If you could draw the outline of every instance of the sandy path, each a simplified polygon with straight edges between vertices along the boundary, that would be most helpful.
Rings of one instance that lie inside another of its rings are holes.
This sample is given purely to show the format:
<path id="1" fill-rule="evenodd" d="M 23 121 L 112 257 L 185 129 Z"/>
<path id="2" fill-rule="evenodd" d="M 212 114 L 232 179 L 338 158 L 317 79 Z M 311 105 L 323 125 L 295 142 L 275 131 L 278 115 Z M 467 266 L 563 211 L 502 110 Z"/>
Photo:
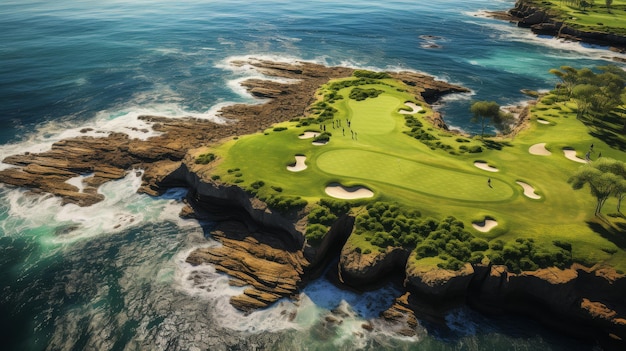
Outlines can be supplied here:
<path id="1" fill-rule="evenodd" d="M 400 110 L 399 113 L 402 114 L 406 114 L 406 115 L 418 113 L 420 111 L 424 109 L 422 107 L 417 105 L 414 103 L 410 102 L 406 102 L 405 105 L 410 108 L 412 109 L 412 111 Z"/>
<path id="2" fill-rule="evenodd" d="M 551 152 L 546 149 L 545 147 L 546 143 L 537 143 L 539 144 L 532 145 L 529 149 L 529 153 L 534 155 L 547 156 L 551 155 Z"/>
<path id="3" fill-rule="evenodd" d="M 326 194 L 333 197 L 341 199 L 354 199 L 369 198 L 374 196 L 374 193 L 370 190 L 366 188 L 361 186 L 349 187 L 344 187 L 337 183 L 333 183 L 328 185 L 325 189 Z"/>
<path id="4" fill-rule="evenodd" d="M 485 162 L 480 161 L 476 161 L 475 163 L 474 161 L 474 166 L 480 169 L 490 172 L 498 172 L 499 170 L 497 168 L 490 166 Z"/>
<path id="5" fill-rule="evenodd" d="M 524 191 L 524 195 L 529 198 L 534 199 L 539 199 L 542 197 L 535 193 L 535 188 L 530 185 L 524 182 L 518 181 L 515 182 L 520 185 L 523 189 Z"/>
<path id="6" fill-rule="evenodd" d="M 472 226 L 477 230 L 481 232 L 487 232 L 489 231 L 498 225 L 497 221 L 490 219 L 485 219 L 483 222 L 479 223 L 472 223 Z"/>
<path id="7" fill-rule="evenodd" d="M 296 162 L 294 166 L 287 166 L 287 170 L 294 172 L 298 172 L 306 169 L 307 167 L 305 163 L 306 157 L 307 156 L 295 156 L 295 158 Z"/>
<path id="8" fill-rule="evenodd" d="M 566 158 L 573 161 L 581 163 L 587 163 L 587 161 L 578 157 L 576 154 L 576 150 L 568 149 L 564 149 L 563 152 Z"/>

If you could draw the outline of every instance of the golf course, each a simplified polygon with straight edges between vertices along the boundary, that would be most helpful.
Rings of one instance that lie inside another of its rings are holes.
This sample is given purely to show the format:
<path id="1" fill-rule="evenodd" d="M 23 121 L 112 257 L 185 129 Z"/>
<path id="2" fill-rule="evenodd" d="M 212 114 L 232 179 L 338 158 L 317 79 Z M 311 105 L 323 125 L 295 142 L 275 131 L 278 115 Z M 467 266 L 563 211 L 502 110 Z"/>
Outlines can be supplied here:
<path id="1" fill-rule="evenodd" d="M 614 267 L 618 273 L 626 271 L 626 253 L 621 245 L 625 240 L 617 235 L 626 222 L 616 211 L 617 199 L 612 197 L 607 200 L 599 217 L 594 214 L 596 200 L 587 187 L 575 191 L 567 180 L 580 168 L 588 166 L 600 157 L 624 161 L 624 152 L 590 133 L 590 128 L 577 118 L 575 104 L 571 101 L 555 102 L 552 94 L 545 95 L 529 107 L 529 113 L 515 133 L 504 136 L 471 136 L 438 128 L 432 123 L 438 114 L 402 82 L 383 75 L 362 73 L 358 76 L 331 81 L 320 89 L 307 115 L 284 122 L 258 133 L 231 138 L 214 146 L 195 150 L 196 163 L 203 163 L 215 182 L 240 186 L 276 208 L 305 208 L 314 212 L 321 200 L 348 204 L 358 223 L 364 223 L 377 203 L 392 204 L 394 215 L 401 218 L 433 218 L 439 220 L 451 216 L 461 222 L 467 237 L 489 243 L 474 260 L 488 262 L 493 252 L 514 243 L 531 242 L 534 250 L 568 256 L 566 261 L 580 263 L 589 267 L 600 264 Z M 393 241 L 382 243 L 374 239 L 384 229 L 370 230 L 366 228 L 350 236 L 349 243 L 367 253 L 387 250 Z M 438 265 L 449 258 L 440 253 L 415 257 L 426 265 Z M 333 223 L 329 219 L 314 223 L 323 231 Z M 403 246 L 419 247 L 424 238 L 418 238 Z"/>

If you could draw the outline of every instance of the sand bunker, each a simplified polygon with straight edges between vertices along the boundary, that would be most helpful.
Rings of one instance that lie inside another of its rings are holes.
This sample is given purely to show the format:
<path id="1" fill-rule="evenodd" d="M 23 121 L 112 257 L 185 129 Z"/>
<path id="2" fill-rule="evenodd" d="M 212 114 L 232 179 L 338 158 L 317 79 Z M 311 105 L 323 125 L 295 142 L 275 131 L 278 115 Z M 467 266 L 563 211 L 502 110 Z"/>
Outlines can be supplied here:
<path id="1" fill-rule="evenodd" d="M 308 131 L 310 132 L 304 132 L 303 134 L 299 135 L 299 139 L 310 139 L 318 136 L 321 134 L 318 132 L 312 132 Z"/>
<path id="2" fill-rule="evenodd" d="M 312 142 L 312 145 L 317 146 L 322 146 L 327 144 L 329 142 L 327 141 L 319 141 L 315 142 Z"/>
<path id="3" fill-rule="evenodd" d="M 294 172 L 298 172 L 306 169 L 307 167 L 305 163 L 306 158 L 307 157 L 298 155 L 299 156 L 295 156 L 295 158 L 296 162 L 294 166 L 287 166 L 287 170 Z"/>
<path id="4" fill-rule="evenodd" d="M 542 197 L 541 196 L 536 194 L 535 191 L 534 187 L 533 187 L 528 184 L 524 182 L 518 181 L 515 182 L 520 185 L 523 189 L 524 191 L 524 195 L 529 198 L 534 199 L 539 199 Z"/>
<path id="5" fill-rule="evenodd" d="M 538 123 L 547 125 L 551 123 L 550 122 L 546 120 L 538 118 L 537 121 Z"/>
<path id="6" fill-rule="evenodd" d="M 529 149 L 529 153 L 534 155 L 547 156 L 551 155 L 551 152 L 546 149 L 545 147 L 546 143 L 537 143 L 539 144 L 532 145 Z"/>
<path id="7" fill-rule="evenodd" d="M 563 149 L 563 152 L 566 158 L 573 161 L 581 163 L 587 163 L 587 161 L 578 157 L 576 154 L 576 151 L 572 149 Z"/>
<path id="8" fill-rule="evenodd" d="M 472 223 L 472 226 L 477 230 L 481 232 L 487 232 L 494 228 L 494 227 L 498 225 L 497 221 L 490 219 L 486 218 L 483 222 L 477 223 Z"/>
<path id="9" fill-rule="evenodd" d="M 474 164 L 474 166 L 480 169 L 490 172 L 498 172 L 499 170 L 497 168 L 490 166 L 485 162 L 481 161 L 475 161 Z"/>
<path id="10" fill-rule="evenodd" d="M 345 187 L 337 183 L 330 183 L 325 189 L 325 191 L 329 196 L 341 199 L 354 199 L 369 198 L 374 196 L 374 193 L 370 190 L 366 188 L 361 186 L 349 187 Z"/>
<path id="11" fill-rule="evenodd" d="M 418 113 L 420 111 L 424 109 L 422 107 L 417 105 L 414 103 L 410 102 L 406 102 L 405 105 L 413 110 L 410 111 L 402 110 L 399 111 L 400 114 L 408 114 L 406 115 Z"/>

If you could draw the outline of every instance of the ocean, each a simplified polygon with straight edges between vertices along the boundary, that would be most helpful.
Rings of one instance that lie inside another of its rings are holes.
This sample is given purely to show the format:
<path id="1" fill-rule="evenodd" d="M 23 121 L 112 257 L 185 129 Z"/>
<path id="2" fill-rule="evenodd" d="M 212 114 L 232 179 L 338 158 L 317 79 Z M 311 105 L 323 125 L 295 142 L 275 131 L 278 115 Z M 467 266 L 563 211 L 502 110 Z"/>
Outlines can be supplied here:
<path id="1" fill-rule="evenodd" d="M 146 138 L 155 133 L 133 133 L 132 127 L 151 128 L 136 118 L 143 113 L 174 117 L 190 116 L 217 121 L 216 111 L 225 104 L 256 101 L 238 85 L 241 81 L 259 74 L 229 65 L 232 60 L 253 57 L 292 62 L 298 60 L 378 70 L 417 70 L 472 89 L 472 93 L 447 96 L 437 107 L 451 127 L 475 133 L 479 127 L 469 122 L 471 100 L 494 100 L 501 105 L 517 105 L 527 100 L 520 89 L 545 90 L 557 83 L 547 70 L 565 65 L 576 67 L 606 65 L 615 54 L 604 48 L 540 37 L 506 22 L 485 18 L 484 10 L 504 10 L 514 6 L 514 1 L 459 0 L 421 1 L 314 1 L 108 0 L 93 1 L 69 0 L 2 0 L 0 8 L 0 158 L 17 153 L 46 151 L 55 141 L 78 135 L 85 126 L 107 132 L 127 132 L 131 137 Z M 231 308 L 227 299 L 241 291 L 210 266 L 193 267 L 184 262 L 188 253 L 199 246 L 220 245 L 209 237 L 212 224 L 177 218 L 186 189 L 174 189 L 157 198 L 138 194 L 141 170 L 99 188 L 106 200 L 90 207 L 62 206 L 61 199 L 0 184 L 0 329 L 2 350 L 466 350 L 593 350 L 596 345 L 547 330 L 534 321 L 512 316 L 487 317 L 462 306 L 449 311 L 442 326 L 420 321 L 417 337 L 402 336 L 377 318 L 399 292 L 394 285 L 361 294 L 340 290 L 322 277 L 304 288 L 297 301 L 283 300 L 268 309 L 245 315 Z M 331 328 L 324 324 L 325 317 L 335 309 L 344 310 L 344 323 Z M 369 320 L 375 327 L 371 333 L 360 326 Z"/>

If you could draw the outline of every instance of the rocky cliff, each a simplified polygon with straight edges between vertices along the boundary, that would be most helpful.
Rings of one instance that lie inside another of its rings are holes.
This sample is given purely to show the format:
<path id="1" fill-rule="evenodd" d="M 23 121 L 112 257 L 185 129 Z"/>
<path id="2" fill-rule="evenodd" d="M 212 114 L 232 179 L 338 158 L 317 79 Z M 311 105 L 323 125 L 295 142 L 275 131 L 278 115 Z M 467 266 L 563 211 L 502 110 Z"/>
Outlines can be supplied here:
<path id="1" fill-rule="evenodd" d="M 514 8 L 509 11 L 510 17 L 496 16 L 500 18 L 505 18 L 517 22 L 518 26 L 530 28 L 534 33 L 549 35 L 570 40 L 578 41 L 611 47 L 613 51 L 626 52 L 626 37 L 608 32 L 584 31 L 575 28 L 563 21 L 557 19 L 553 14 L 541 7 L 535 5 L 531 2 L 523 0 L 518 0 Z"/>

